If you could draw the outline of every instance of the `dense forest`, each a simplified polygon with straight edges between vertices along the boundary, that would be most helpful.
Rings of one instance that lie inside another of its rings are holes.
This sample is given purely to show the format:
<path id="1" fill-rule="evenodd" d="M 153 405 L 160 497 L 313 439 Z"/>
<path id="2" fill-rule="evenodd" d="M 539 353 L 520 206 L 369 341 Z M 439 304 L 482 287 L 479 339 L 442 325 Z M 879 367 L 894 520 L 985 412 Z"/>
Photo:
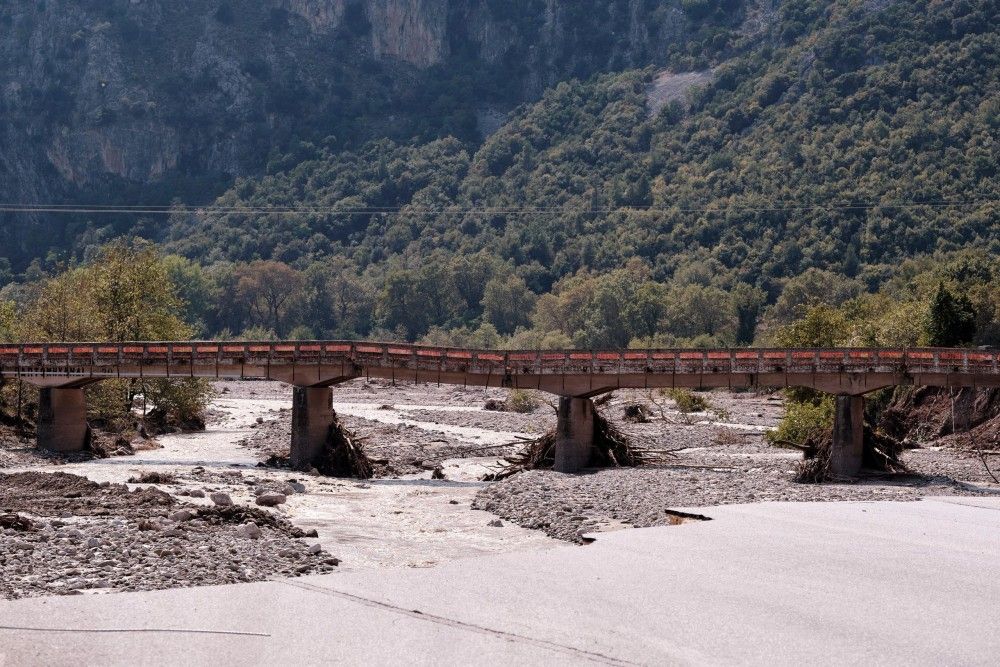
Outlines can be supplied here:
<path id="1" fill-rule="evenodd" d="M 8 310 L 25 313 L 50 276 L 94 259 L 117 236 L 158 245 L 195 336 L 372 337 L 505 347 L 664 345 L 742 345 L 765 342 L 816 304 L 864 308 L 873 317 L 907 317 L 926 308 L 940 284 L 970 300 L 977 326 L 961 343 L 998 344 L 995 258 L 1000 252 L 1000 229 L 997 130 L 1000 125 L 1000 42 L 996 2 L 821 2 L 794 0 L 780 4 L 762 36 L 726 37 L 701 63 L 705 82 L 657 107 L 649 95 L 662 75 L 654 66 L 562 82 L 518 109 L 482 143 L 464 136 L 380 138 L 354 146 L 303 140 L 269 162 L 268 175 L 240 178 L 209 206 L 191 206 L 179 201 L 165 214 L 94 216 L 79 222 L 73 251 L 49 253 L 22 267 L 0 259 L 0 297 Z M 916 344 L 930 339 L 911 328 L 897 334 L 853 331 L 848 340 L 868 344 Z M 683 3 L 688 14 L 721 9 L 707 1 Z M 888 297 L 905 310 L 879 306 Z"/>
<path id="2" fill-rule="evenodd" d="M 0 203 L 166 204 L 176 197 L 193 204 L 207 203 L 237 178 L 290 167 L 310 154 L 308 144 L 334 151 L 354 150 L 373 139 L 423 142 L 454 136 L 472 151 L 519 103 L 538 99 L 543 90 L 564 80 L 653 64 L 683 70 L 707 67 L 746 47 L 740 31 L 757 0 L 386 0 L 24 0 L 0 5 L 0 164 Z M 73 250 L 90 221 L 104 234 L 117 235 L 133 230 L 135 218 L 16 214 L 0 209 L 0 234 L 14 269 L 20 272 L 34 258 Z"/>

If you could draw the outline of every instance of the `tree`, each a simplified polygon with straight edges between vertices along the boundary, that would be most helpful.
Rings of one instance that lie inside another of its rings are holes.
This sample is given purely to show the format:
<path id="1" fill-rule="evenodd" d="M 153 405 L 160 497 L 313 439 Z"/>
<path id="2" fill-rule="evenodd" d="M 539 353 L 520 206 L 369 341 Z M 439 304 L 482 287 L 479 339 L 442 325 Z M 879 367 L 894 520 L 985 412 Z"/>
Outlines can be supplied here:
<path id="1" fill-rule="evenodd" d="M 14 329 L 16 318 L 16 313 L 15 304 L 11 301 L 0 301 L 0 342 L 13 342 L 15 334 Z"/>
<path id="2" fill-rule="evenodd" d="M 737 314 L 737 327 L 735 337 L 736 345 L 749 345 L 755 339 L 759 318 L 767 300 L 767 294 L 762 290 L 744 283 L 739 283 L 731 292 L 732 300 Z"/>
<path id="3" fill-rule="evenodd" d="M 185 306 L 186 319 L 192 327 L 196 335 L 204 335 L 208 331 L 214 315 L 213 308 L 218 300 L 212 278 L 201 266 L 186 258 L 175 255 L 167 255 L 162 261 L 167 274 L 167 278 L 175 287 L 178 298 L 182 300 Z"/>
<path id="4" fill-rule="evenodd" d="M 298 300 L 304 285 L 304 280 L 301 273 L 284 263 L 276 261 L 257 261 L 236 268 L 237 283 L 236 288 L 238 298 L 248 309 L 255 323 L 273 330 L 280 338 L 288 331 L 291 313 Z"/>
<path id="5" fill-rule="evenodd" d="M 495 277 L 486 284 L 481 304 L 484 318 L 496 328 L 501 334 L 510 334 L 520 326 L 527 326 L 530 322 L 536 296 L 527 286 L 524 280 L 519 276 L 511 275 L 504 277 Z"/>
<path id="6" fill-rule="evenodd" d="M 183 319 L 183 303 L 169 274 L 169 264 L 159 257 L 150 245 L 119 242 L 100 249 L 90 264 L 73 268 L 61 274 L 43 281 L 36 298 L 26 305 L 19 337 L 23 340 L 62 341 L 98 340 L 120 342 L 150 340 L 179 340 L 189 338 L 194 331 Z M 131 410 L 136 395 L 144 390 L 175 406 L 170 415 L 183 423 L 190 423 L 195 415 L 181 412 L 185 406 L 200 410 L 211 392 L 209 384 L 201 380 L 193 380 L 177 387 L 169 380 L 157 379 L 140 384 L 138 380 L 106 380 L 87 388 L 90 415 L 108 427 L 124 431 L 132 423 Z"/>
<path id="7" fill-rule="evenodd" d="M 130 246 L 124 243 L 116 243 L 104 248 L 92 265 L 83 270 L 84 280 L 88 284 L 101 339 L 119 342 L 145 340 L 178 340 L 190 337 L 194 330 L 182 319 L 184 305 L 168 275 L 167 266 L 152 247 L 147 245 Z"/>
<path id="8" fill-rule="evenodd" d="M 826 306 L 813 306 L 807 310 L 800 319 L 777 330 L 773 337 L 773 343 L 780 347 L 835 347 L 843 344 L 850 336 L 850 325 L 842 310 Z"/>
<path id="9" fill-rule="evenodd" d="M 925 332 L 928 344 L 932 346 L 953 347 L 964 345 L 972 341 L 976 332 L 976 313 L 970 300 L 964 294 L 956 297 L 946 288 L 943 282 L 939 282 L 938 288 L 928 310 L 925 326 Z"/>

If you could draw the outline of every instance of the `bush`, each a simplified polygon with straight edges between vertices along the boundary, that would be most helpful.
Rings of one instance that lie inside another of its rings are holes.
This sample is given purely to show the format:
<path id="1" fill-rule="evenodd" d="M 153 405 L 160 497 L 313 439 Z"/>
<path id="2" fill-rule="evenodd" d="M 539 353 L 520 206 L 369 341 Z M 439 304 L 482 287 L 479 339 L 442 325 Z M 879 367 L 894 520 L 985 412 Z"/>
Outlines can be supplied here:
<path id="1" fill-rule="evenodd" d="M 532 394 L 525 390 L 515 389 L 510 392 L 506 402 L 507 409 L 512 412 L 525 413 L 532 413 L 539 406 L 539 402 Z"/>
<path id="2" fill-rule="evenodd" d="M 211 385 L 207 380 L 199 379 L 165 380 L 167 379 L 148 381 L 145 388 L 147 402 L 155 407 L 147 414 L 147 421 L 157 427 L 176 428 L 183 430 L 204 430 L 204 413 L 210 403 L 213 393 Z"/>
<path id="3" fill-rule="evenodd" d="M 709 410 L 711 406 L 708 400 L 703 396 L 697 394 L 687 389 L 673 388 L 663 390 L 664 394 L 675 402 L 679 411 L 685 414 L 695 412 L 704 412 Z"/>
<path id="4" fill-rule="evenodd" d="M 800 402 L 794 401 L 788 402 L 784 416 L 776 429 L 767 433 L 766 438 L 772 444 L 780 446 L 784 443 L 793 443 L 797 445 L 803 445 L 809 440 L 817 441 L 822 435 L 830 431 L 833 425 L 835 403 L 832 396 L 822 396 L 813 401 Z"/>

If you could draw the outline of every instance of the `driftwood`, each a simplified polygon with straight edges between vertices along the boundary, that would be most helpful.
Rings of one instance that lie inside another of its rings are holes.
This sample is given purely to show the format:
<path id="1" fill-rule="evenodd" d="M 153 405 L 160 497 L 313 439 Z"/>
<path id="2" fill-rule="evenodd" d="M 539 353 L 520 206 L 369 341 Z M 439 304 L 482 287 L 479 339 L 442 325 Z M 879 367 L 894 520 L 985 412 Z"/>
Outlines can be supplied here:
<path id="1" fill-rule="evenodd" d="M 594 418 L 594 449 L 588 467 L 602 468 L 613 467 L 632 467 L 661 463 L 668 457 L 674 455 L 668 450 L 650 450 L 634 443 L 621 431 L 597 412 Z M 540 469 L 551 469 L 555 461 L 555 446 L 558 436 L 554 430 L 534 440 L 527 442 L 523 449 L 511 457 L 507 457 L 501 469 L 484 477 L 484 481 L 497 481 L 511 476 L 525 470 Z"/>
<path id="2" fill-rule="evenodd" d="M 326 446 L 317 469 L 321 474 L 329 476 L 362 479 L 371 479 L 374 475 L 374 470 L 371 462 L 364 451 L 360 439 L 340 423 L 339 419 L 335 417 L 329 429 Z"/>
<path id="3" fill-rule="evenodd" d="M 796 481 L 802 483 L 819 483 L 834 479 L 829 470 L 832 445 L 832 433 L 820 433 L 802 443 L 783 441 L 777 443 L 804 451 L 804 460 L 799 466 L 796 476 Z M 898 473 L 909 471 L 898 458 L 905 446 L 899 441 L 865 424 L 862 468 L 882 473 Z"/>

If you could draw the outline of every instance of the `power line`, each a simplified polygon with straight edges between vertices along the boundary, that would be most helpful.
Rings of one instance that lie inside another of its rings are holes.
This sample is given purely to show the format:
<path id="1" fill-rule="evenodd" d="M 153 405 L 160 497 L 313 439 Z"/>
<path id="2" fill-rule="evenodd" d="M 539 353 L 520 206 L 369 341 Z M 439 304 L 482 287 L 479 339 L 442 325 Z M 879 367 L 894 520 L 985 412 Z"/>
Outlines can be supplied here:
<path id="1" fill-rule="evenodd" d="M 394 207 L 371 206 L 351 208 L 308 206 L 187 206 L 85 205 L 57 204 L 0 204 L 0 212 L 17 213 L 128 215 L 170 215 L 176 213 L 221 214 L 320 215 L 336 216 L 341 215 L 467 215 L 472 214 L 495 215 L 518 215 L 552 213 L 585 214 L 652 214 L 749 212 L 756 213 L 782 212 L 871 210 L 881 208 L 956 208 L 997 203 L 1000 199 L 983 198 L 958 201 L 913 201 L 755 206 L 715 206 L 693 207 L 682 206 L 668 207 L 569 208 L 558 206 L 534 207 L 469 207 L 437 208 L 408 206 Z"/>

